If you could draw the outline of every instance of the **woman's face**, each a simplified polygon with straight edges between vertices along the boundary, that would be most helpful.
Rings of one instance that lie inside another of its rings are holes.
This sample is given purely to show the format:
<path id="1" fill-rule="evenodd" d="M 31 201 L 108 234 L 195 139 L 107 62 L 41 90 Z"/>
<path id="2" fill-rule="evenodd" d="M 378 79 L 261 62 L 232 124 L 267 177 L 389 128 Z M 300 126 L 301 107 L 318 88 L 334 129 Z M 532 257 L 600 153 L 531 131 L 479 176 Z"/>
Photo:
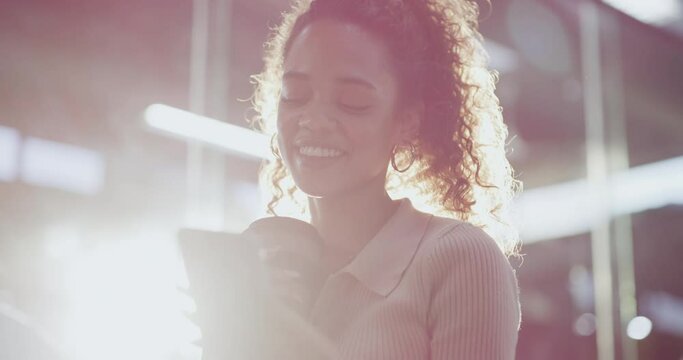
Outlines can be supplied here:
<path id="1" fill-rule="evenodd" d="M 332 20 L 319 20 L 305 27 L 292 42 L 284 62 L 284 70 L 278 116 L 278 142 L 283 159 L 299 188 L 310 196 L 321 197 L 347 194 L 356 190 L 376 187 L 383 190 L 388 162 L 393 146 L 399 143 L 402 134 L 400 122 L 395 118 L 399 92 L 397 79 L 391 69 L 388 51 L 382 42 L 359 26 Z"/>

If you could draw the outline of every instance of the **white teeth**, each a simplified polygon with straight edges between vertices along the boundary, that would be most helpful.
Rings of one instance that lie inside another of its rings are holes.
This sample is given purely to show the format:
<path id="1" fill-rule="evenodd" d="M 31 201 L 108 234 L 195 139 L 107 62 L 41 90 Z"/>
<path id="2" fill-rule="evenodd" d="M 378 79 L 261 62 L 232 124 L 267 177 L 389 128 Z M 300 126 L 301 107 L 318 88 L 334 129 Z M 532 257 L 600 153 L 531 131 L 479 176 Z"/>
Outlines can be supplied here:
<path id="1" fill-rule="evenodd" d="M 303 155 L 315 157 L 334 157 L 342 155 L 344 153 L 341 151 L 336 149 L 316 147 L 312 146 L 303 146 L 299 148 L 299 153 Z"/>

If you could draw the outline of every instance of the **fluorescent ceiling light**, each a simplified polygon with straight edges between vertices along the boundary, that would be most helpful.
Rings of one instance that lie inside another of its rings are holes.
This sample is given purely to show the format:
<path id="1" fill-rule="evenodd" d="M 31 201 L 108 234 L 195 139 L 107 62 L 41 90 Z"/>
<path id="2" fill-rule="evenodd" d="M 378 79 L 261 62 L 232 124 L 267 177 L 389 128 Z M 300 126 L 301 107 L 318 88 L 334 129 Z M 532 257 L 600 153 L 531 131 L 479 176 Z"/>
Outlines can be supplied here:
<path id="1" fill-rule="evenodd" d="M 227 123 L 162 104 L 154 104 L 147 107 L 144 113 L 145 122 L 151 127 L 190 140 L 198 141 L 225 150 L 263 159 L 272 158 L 268 137 L 249 129 Z"/>
<path id="2" fill-rule="evenodd" d="M 39 186 L 55 188 L 67 191 L 89 195 L 98 193 L 103 185 L 105 168 L 105 164 L 101 155 L 94 151 L 80 147 L 32 137 L 28 137 L 24 142 L 20 166 L 20 175 L 22 180 L 27 183 Z"/>
<path id="3" fill-rule="evenodd" d="M 516 202 L 514 208 L 522 240 L 527 243 L 579 234 L 588 232 L 594 219 L 598 218 L 599 204 L 591 197 L 589 183 L 584 179 L 524 191 Z M 608 204 L 611 215 L 616 216 L 640 212 L 650 209 L 658 208 L 671 204 L 683 204 L 683 156 L 671 159 L 639 166 L 614 174 L 609 180 L 608 187 L 609 191 Z"/>
<path id="4" fill-rule="evenodd" d="M 17 172 L 21 138 L 19 133 L 16 129 L 8 127 L 0 126 L 0 181 L 13 181 L 17 176 L 18 170 Z"/>
<path id="5" fill-rule="evenodd" d="M 646 23 L 657 25 L 666 25 L 681 18 L 682 10 L 681 2 L 678 0 L 653 0 L 649 1 L 643 0 L 604 0 L 602 1 L 630 16 Z"/>

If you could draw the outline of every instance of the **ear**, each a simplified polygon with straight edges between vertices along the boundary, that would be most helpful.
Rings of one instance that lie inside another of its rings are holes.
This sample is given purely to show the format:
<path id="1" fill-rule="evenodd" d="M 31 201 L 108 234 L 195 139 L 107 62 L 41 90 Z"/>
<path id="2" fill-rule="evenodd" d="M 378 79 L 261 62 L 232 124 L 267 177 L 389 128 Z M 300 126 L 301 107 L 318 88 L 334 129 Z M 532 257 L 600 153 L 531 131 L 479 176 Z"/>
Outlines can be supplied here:
<path id="1" fill-rule="evenodd" d="M 419 134 L 421 122 L 423 121 L 425 111 L 424 108 L 424 103 L 421 101 L 405 108 L 400 117 L 397 143 L 400 144 L 408 144 L 415 140 Z"/>

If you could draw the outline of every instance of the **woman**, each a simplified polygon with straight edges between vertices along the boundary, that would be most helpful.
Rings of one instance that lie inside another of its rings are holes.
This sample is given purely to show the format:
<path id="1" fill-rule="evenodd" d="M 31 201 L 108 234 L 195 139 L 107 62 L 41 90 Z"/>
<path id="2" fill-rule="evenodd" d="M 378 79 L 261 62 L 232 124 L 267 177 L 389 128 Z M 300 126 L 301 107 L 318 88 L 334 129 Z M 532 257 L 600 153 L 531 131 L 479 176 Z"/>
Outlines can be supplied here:
<path id="1" fill-rule="evenodd" d="M 322 280 L 306 316 L 313 326 L 336 345 L 342 359 L 513 359 L 520 318 L 516 277 L 505 256 L 515 252 L 516 237 L 505 221 L 506 206 L 518 186 L 505 155 L 506 130 L 494 92 L 494 76 L 488 71 L 477 24 L 478 10 L 474 2 L 460 0 L 298 0 L 267 43 L 265 70 L 255 78 L 257 85 L 254 101 L 261 130 L 273 135 L 272 150 L 276 158 L 262 169 L 262 181 L 273 191 L 269 209 L 273 215 L 297 205 L 323 241 L 319 263 Z M 412 205 L 429 210 L 432 214 L 418 211 Z"/>

